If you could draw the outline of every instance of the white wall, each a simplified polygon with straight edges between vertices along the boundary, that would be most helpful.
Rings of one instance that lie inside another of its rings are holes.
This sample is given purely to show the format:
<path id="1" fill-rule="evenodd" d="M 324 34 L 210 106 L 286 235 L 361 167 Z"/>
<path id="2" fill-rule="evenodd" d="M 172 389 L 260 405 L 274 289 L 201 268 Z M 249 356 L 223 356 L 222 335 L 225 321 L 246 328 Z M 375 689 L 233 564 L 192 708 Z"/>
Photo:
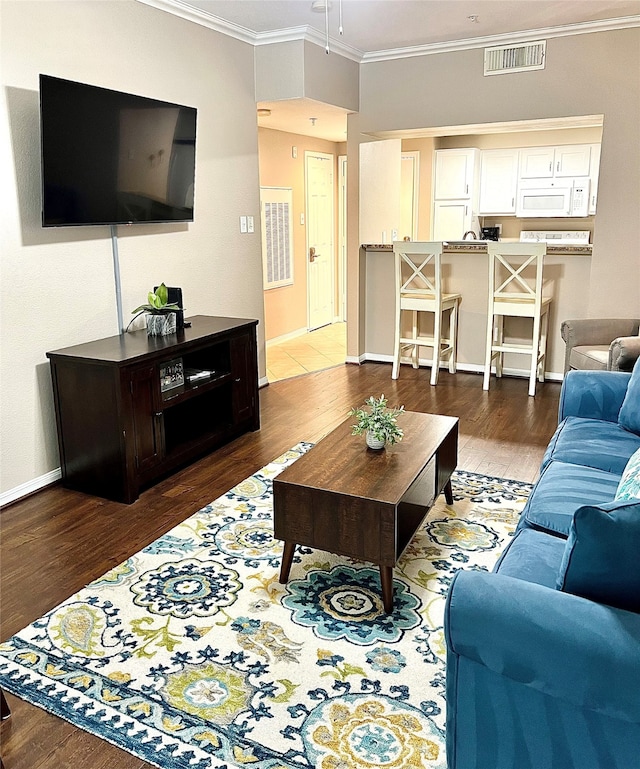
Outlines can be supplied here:
<path id="1" fill-rule="evenodd" d="M 198 109 L 195 222 L 187 225 L 143 225 L 117 228 L 125 320 L 158 281 L 182 287 L 187 315 L 208 314 L 259 319 L 260 377 L 264 376 L 263 305 L 259 226 L 253 235 L 240 235 L 237 217 L 244 213 L 259 217 L 258 143 L 255 108 L 253 47 L 132 0 L 118 2 L 5 0 L 0 4 L 2 61 L 2 114 L 0 146 L 3 174 L 0 195 L 2 254 L 0 265 L 1 334 L 0 385 L 2 389 L 0 451 L 0 492 L 26 490 L 49 478 L 59 465 L 47 351 L 118 333 L 110 235 L 108 227 L 47 229 L 40 228 L 38 74 L 43 73 L 193 106 Z"/>

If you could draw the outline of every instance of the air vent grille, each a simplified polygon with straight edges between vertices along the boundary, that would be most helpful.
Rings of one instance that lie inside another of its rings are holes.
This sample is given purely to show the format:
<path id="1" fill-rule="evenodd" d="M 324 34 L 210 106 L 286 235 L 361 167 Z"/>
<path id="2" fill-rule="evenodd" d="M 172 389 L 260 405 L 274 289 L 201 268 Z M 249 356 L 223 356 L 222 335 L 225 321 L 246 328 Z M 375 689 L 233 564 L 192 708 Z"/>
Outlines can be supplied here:
<path id="1" fill-rule="evenodd" d="M 533 70 L 544 69 L 545 65 L 546 41 L 542 40 L 520 45 L 492 47 L 484 49 L 484 75 L 492 75 Z"/>

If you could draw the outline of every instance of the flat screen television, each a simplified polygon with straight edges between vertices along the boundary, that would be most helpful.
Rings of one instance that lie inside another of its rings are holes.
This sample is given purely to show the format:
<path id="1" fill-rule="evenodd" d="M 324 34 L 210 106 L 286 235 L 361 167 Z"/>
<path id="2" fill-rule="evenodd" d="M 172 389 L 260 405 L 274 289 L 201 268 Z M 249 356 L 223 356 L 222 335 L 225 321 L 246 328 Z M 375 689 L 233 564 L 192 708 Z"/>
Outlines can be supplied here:
<path id="1" fill-rule="evenodd" d="M 42 212 L 42 227 L 179 222 L 194 221 L 194 204 L 196 122 L 197 110 L 193 108 L 40 74 Z"/>

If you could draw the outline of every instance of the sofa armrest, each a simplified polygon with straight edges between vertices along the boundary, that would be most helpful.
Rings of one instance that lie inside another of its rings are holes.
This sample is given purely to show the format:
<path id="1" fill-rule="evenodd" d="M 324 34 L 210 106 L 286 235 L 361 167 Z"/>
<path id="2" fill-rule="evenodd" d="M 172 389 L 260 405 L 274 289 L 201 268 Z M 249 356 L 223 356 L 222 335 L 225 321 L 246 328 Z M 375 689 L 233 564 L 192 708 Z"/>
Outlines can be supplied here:
<path id="1" fill-rule="evenodd" d="M 624 371 L 631 372 L 636 361 L 640 356 L 640 336 L 637 335 L 633 336 L 624 336 L 614 339 L 610 346 L 609 352 L 608 367 L 609 371 Z"/>
<path id="2" fill-rule="evenodd" d="M 580 370 L 571 370 L 566 375 L 563 381 L 560 397 L 558 423 L 569 416 L 575 416 L 617 422 L 619 410 L 624 400 L 631 374 L 624 372 Z"/>
<path id="3" fill-rule="evenodd" d="M 465 657 L 508 679 L 579 707 L 633 723 L 640 721 L 640 615 L 598 604 L 576 596 L 512 577 L 476 571 L 460 571 L 452 581 L 445 610 L 445 630 L 448 653 Z M 454 685 L 455 658 L 448 660 L 447 685 Z"/>
<path id="4" fill-rule="evenodd" d="M 569 359 L 573 347 L 581 345 L 609 345 L 616 338 L 626 336 L 637 335 L 639 330 L 639 319 L 571 319 L 561 322 L 561 335 L 566 344 L 565 353 L 565 374 L 569 369 Z"/>

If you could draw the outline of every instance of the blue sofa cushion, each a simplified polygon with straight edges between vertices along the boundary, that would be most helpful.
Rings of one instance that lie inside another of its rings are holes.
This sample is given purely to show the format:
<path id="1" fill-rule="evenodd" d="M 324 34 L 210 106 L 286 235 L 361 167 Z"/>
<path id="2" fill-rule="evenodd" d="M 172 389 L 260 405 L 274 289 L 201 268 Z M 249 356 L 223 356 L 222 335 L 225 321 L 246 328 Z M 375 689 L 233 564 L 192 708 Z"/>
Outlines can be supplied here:
<path id="1" fill-rule="evenodd" d="M 619 424 L 625 429 L 636 434 L 640 434 L 640 358 L 638 358 L 634 366 L 625 397 L 622 404 L 618 417 Z"/>
<path id="2" fill-rule="evenodd" d="M 521 529 L 516 534 L 503 553 L 493 570 L 495 573 L 524 580 L 555 589 L 565 548 L 566 540 L 534 529 Z"/>
<path id="3" fill-rule="evenodd" d="M 640 449 L 632 455 L 626 466 L 617 488 L 615 496 L 615 500 L 627 500 L 640 499 Z"/>
<path id="4" fill-rule="evenodd" d="M 563 591 L 618 608 L 640 613 L 640 502 L 619 501 L 606 503 L 598 506 L 586 505 L 576 511 L 567 542 L 556 586 Z"/>
<path id="5" fill-rule="evenodd" d="M 544 469 L 527 502 L 522 514 L 519 527 L 531 527 L 554 533 L 563 537 L 568 537 L 574 513 L 580 507 L 586 504 L 596 504 L 608 502 L 614 499 L 619 479 L 618 475 L 594 468 L 581 466 L 552 460 Z"/>
<path id="6" fill-rule="evenodd" d="M 614 372 L 606 371 L 570 370 L 565 376 L 561 390 L 558 419 L 559 423 L 569 416 L 573 416 L 606 421 L 617 423 L 621 406 L 624 401 L 631 376 L 630 372 Z"/>
<path id="7" fill-rule="evenodd" d="M 542 468 L 552 459 L 568 463 L 587 466 L 622 475 L 629 458 L 640 446 L 640 436 L 629 431 L 617 423 L 572 416 L 569 416 L 559 424 L 543 457 Z"/>

